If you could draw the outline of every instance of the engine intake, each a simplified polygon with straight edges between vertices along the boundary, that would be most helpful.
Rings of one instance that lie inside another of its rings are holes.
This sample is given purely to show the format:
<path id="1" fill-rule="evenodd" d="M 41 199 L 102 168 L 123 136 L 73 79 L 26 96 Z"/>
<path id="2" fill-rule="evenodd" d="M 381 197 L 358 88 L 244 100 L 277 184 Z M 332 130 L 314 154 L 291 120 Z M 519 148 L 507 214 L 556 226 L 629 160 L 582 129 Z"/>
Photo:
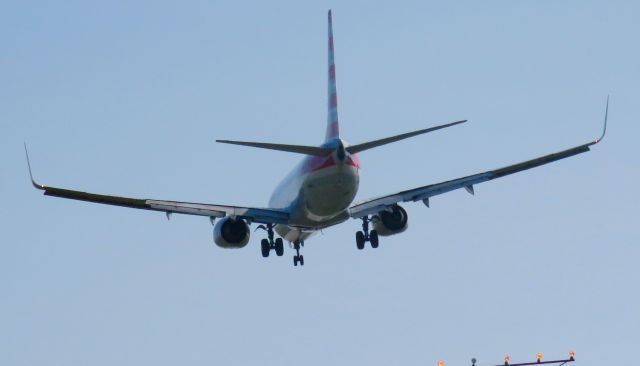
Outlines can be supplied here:
<path id="1" fill-rule="evenodd" d="M 213 231 L 214 241 L 219 247 L 226 248 L 242 248 L 246 246 L 250 238 L 250 230 L 248 225 L 243 219 L 233 219 L 229 217 L 225 217 L 216 224 Z"/>
<path id="2" fill-rule="evenodd" d="M 383 236 L 388 236 L 398 234 L 404 232 L 408 226 L 408 216 L 405 210 L 400 205 L 394 205 L 385 210 L 381 211 L 372 217 L 373 228 L 377 231 L 378 235 Z"/>

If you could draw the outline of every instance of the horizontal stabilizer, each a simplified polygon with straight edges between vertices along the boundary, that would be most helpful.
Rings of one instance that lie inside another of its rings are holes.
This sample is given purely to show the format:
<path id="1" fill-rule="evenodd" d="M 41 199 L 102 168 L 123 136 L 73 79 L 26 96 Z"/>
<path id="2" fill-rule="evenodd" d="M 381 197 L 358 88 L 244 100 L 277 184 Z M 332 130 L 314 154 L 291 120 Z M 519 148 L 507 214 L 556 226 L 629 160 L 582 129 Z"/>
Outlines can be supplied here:
<path id="1" fill-rule="evenodd" d="M 216 142 L 230 144 L 253 147 L 297 153 L 309 155 L 322 156 L 326 156 L 332 153 L 335 150 L 330 148 L 312 146 L 296 145 L 278 144 L 272 143 L 250 142 L 239 141 L 221 140 L 216 140 Z"/>
<path id="2" fill-rule="evenodd" d="M 345 149 L 352 154 L 356 153 L 376 147 L 398 141 L 408 138 L 440 129 L 448 127 L 467 122 L 467 120 L 462 120 L 428 128 L 415 131 L 394 136 L 350 146 Z"/>

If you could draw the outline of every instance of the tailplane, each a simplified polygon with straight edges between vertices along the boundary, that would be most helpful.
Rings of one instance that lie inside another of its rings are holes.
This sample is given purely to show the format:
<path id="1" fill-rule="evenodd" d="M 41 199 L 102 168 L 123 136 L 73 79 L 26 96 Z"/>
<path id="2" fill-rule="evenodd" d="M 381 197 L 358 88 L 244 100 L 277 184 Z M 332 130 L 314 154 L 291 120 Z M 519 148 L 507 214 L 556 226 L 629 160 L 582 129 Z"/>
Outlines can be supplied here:
<path id="1" fill-rule="evenodd" d="M 294 145 L 273 143 L 255 142 L 226 140 L 216 140 L 216 142 L 237 145 L 253 147 L 274 150 L 310 155 L 319 156 L 326 156 L 332 153 L 336 149 L 331 147 L 321 147 L 302 145 Z M 351 154 L 354 154 L 380 146 L 430 132 L 467 122 L 467 120 L 463 120 L 444 124 L 428 128 L 379 139 L 349 146 L 344 149 Z M 328 139 L 333 138 L 328 136 Z"/>
<path id="2" fill-rule="evenodd" d="M 345 149 L 350 153 L 353 154 L 383 145 L 387 144 L 430 132 L 456 125 L 467 122 L 467 120 L 461 120 L 459 121 L 443 124 L 428 128 L 410 132 L 397 135 L 367 142 L 350 146 Z"/>
<path id="3" fill-rule="evenodd" d="M 288 152 L 303 154 L 308 155 L 322 156 L 326 156 L 332 153 L 335 150 L 331 148 L 301 145 L 295 145 L 271 143 L 257 142 L 240 141 L 224 140 L 216 140 L 216 142 L 237 145 L 253 147 Z"/>

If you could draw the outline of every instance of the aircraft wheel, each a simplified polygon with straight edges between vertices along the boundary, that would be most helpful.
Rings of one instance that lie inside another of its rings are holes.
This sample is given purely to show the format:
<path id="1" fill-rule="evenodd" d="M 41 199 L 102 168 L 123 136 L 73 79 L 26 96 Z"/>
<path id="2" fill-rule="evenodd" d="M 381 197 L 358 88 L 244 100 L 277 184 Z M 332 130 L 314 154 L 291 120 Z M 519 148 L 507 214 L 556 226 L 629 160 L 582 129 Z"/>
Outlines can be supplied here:
<path id="1" fill-rule="evenodd" d="M 372 248 L 378 248 L 379 244 L 379 239 L 378 234 L 376 230 L 372 230 L 370 233 L 369 241 L 370 241 Z"/>
<path id="2" fill-rule="evenodd" d="M 262 239 L 261 244 L 261 252 L 262 256 L 266 258 L 267 257 L 269 256 L 270 248 L 269 240 L 267 239 Z"/>
<path id="3" fill-rule="evenodd" d="M 294 266 L 297 266 L 298 264 L 298 257 L 299 256 L 295 255 L 293 257 Z"/>
<path id="4" fill-rule="evenodd" d="M 282 256 L 284 252 L 284 250 L 283 239 L 281 238 L 276 238 L 275 241 L 275 251 L 277 256 Z"/>
<path id="5" fill-rule="evenodd" d="M 357 248 L 360 250 L 364 249 L 365 243 L 364 233 L 362 231 L 358 231 L 357 233 L 356 231 L 356 240 Z"/>
<path id="6" fill-rule="evenodd" d="M 301 266 L 304 266 L 304 259 L 303 255 L 299 255 L 299 261 Z"/>

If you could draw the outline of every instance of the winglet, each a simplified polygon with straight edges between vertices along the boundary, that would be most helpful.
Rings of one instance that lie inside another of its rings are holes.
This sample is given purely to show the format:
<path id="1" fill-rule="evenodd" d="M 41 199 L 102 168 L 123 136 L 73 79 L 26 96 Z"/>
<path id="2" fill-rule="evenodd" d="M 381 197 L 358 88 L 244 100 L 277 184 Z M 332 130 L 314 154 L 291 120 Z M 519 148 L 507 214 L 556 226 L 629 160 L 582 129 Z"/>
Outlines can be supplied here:
<path id="1" fill-rule="evenodd" d="M 604 124 L 602 135 L 593 142 L 596 143 L 597 143 L 601 141 L 604 137 L 606 133 L 607 123 L 608 114 L 609 100 L 609 96 L 608 94 L 607 99 L 605 111 Z"/>
<path id="2" fill-rule="evenodd" d="M 44 190 L 45 188 L 45 186 L 39 183 L 38 183 L 34 180 L 30 164 L 29 156 L 28 154 L 26 142 L 24 144 L 25 151 L 28 167 L 30 177 L 32 185 L 37 189 Z"/>

